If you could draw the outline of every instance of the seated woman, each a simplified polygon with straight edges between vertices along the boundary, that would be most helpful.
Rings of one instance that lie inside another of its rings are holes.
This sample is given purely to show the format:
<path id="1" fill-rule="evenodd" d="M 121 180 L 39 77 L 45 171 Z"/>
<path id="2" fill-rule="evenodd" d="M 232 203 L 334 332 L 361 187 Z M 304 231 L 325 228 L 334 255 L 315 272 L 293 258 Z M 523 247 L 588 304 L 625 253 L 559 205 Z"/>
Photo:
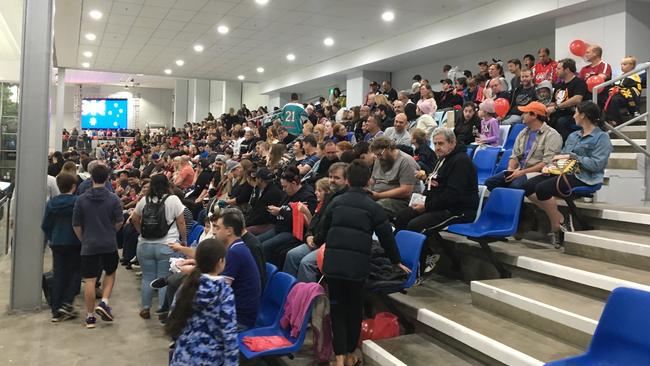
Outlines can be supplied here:
<path id="1" fill-rule="evenodd" d="M 454 132 L 458 141 L 466 145 L 468 145 L 475 141 L 475 136 L 478 132 L 480 128 L 480 122 L 477 115 L 475 103 L 470 101 L 464 103 L 461 113 L 456 113 Z"/>
<path id="2" fill-rule="evenodd" d="M 356 139 L 354 133 L 355 132 L 348 132 L 346 126 L 341 123 L 336 123 L 333 128 L 333 139 L 336 143 L 344 141 L 348 142 L 354 145 L 356 143 Z"/>
<path id="3" fill-rule="evenodd" d="M 570 215 L 564 216 L 558 209 L 554 196 L 565 196 L 570 194 L 571 189 L 580 186 L 588 186 L 603 183 L 604 171 L 613 148 L 608 134 L 600 128 L 601 122 L 600 118 L 601 112 L 598 106 L 589 100 L 577 105 L 574 117 L 577 125 L 583 129 L 570 134 L 561 153 L 553 158 L 554 162 L 563 159 L 576 159 L 579 167 L 578 171 L 564 176 L 566 180 L 562 176 L 548 174 L 548 168 L 544 168 L 543 174 L 528 180 L 523 187 L 528 198 L 537 206 L 544 210 L 550 221 L 551 229 L 549 235 L 551 243 L 558 248 L 562 245 L 562 232 L 572 231 L 572 221 Z"/>
<path id="4" fill-rule="evenodd" d="M 228 161 L 227 164 L 226 175 L 232 176 L 232 187 L 227 199 L 225 201 L 228 206 L 236 205 L 243 209 L 247 209 L 250 198 L 253 191 L 253 187 L 248 181 L 251 169 L 252 169 L 252 163 L 248 160 L 245 159 L 240 162 Z"/>
<path id="5" fill-rule="evenodd" d="M 432 149 L 430 148 L 424 131 L 418 128 L 414 128 L 411 132 L 412 143 L 415 147 L 414 152 L 414 158 L 418 164 L 421 170 L 423 170 L 427 174 L 431 173 L 436 162 L 436 156 Z"/>

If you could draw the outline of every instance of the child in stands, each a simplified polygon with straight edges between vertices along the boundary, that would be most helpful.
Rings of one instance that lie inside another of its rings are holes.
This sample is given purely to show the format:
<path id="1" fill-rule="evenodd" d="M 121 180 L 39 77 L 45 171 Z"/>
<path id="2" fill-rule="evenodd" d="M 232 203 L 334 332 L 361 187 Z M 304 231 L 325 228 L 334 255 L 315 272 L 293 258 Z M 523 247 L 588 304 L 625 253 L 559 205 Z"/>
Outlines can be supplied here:
<path id="1" fill-rule="evenodd" d="M 225 267 L 226 248 L 223 242 L 216 239 L 212 238 L 204 240 L 196 249 L 196 267 L 185 280 L 177 296 L 171 313 L 166 324 L 166 332 L 176 340 L 176 345 L 169 365 L 238 365 L 237 323 L 233 290 L 227 283 L 224 277 L 220 276 Z"/>

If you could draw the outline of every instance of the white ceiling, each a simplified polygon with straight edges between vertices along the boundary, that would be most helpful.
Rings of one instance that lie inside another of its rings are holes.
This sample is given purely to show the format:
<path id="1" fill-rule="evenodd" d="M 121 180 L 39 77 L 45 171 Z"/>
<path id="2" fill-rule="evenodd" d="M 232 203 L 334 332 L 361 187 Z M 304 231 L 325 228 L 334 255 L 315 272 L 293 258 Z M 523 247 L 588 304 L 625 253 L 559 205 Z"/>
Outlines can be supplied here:
<path id="1" fill-rule="evenodd" d="M 263 7 L 252 0 L 56 0 L 55 39 L 57 66 L 79 68 L 82 62 L 89 61 L 93 70 L 162 75 L 165 68 L 172 68 L 174 77 L 200 78 L 232 80 L 242 73 L 248 81 L 264 81 L 346 53 L 401 33 L 408 32 L 450 16 L 490 3 L 494 0 L 273 0 Z M 386 10 L 395 11 L 395 21 L 390 23 L 381 22 L 381 13 Z M 96 9 L 105 13 L 100 21 L 92 20 L 87 13 Z M 216 33 L 216 27 L 223 24 L 231 28 L 227 36 Z M 205 45 L 205 51 L 199 55 L 191 49 L 196 42 Z M 327 35 L 335 40 L 335 46 L 328 48 L 321 43 Z M 88 31 L 97 35 L 96 41 L 87 41 L 84 36 Z M 296 55 L 295 62 L 288 62 L 285 57 L 288 52 Z M 93 58 L 87 59 L 81 54 L 85 51 L 93 51 Z M 182 58 L 186 64 L 179 68 L 173 62 Z M 259 65 L 265 68 L 264 74 L 258 74 L 255 70 Z"/>
<path id="2" fill-rule="evenodd" d="M 90 84 L 111 85 L 135 87 L 159 88 L 166 89 L 174 89 L 175 85 L 175 78 L 133 74 L 125 73 L 118 73 L 84 70 L 66 69 L 65 82 L 69 84 L 82 84 L 86 85 Z"/>

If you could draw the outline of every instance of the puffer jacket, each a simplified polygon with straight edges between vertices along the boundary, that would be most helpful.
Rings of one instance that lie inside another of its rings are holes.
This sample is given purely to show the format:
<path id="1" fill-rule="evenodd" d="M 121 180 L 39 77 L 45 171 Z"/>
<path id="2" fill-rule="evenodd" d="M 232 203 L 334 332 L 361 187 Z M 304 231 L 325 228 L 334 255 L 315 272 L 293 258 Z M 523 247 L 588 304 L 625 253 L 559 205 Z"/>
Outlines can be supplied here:
<path id="1" fill-rule="evenodd" d="M 391 263 L 396 264 L 400 263 L 400 257 L 386 212 L 360 187 L 351 187 L 346 192 L 335 197 L 328 205 L 321 222 L 321 226 L 316 235 L 314 241 L 317 246 L 326 243 L 323 270 L 325 277 L 355 281 L 363 281 L 369 276 L 373 232 L 375 232 Z"/>

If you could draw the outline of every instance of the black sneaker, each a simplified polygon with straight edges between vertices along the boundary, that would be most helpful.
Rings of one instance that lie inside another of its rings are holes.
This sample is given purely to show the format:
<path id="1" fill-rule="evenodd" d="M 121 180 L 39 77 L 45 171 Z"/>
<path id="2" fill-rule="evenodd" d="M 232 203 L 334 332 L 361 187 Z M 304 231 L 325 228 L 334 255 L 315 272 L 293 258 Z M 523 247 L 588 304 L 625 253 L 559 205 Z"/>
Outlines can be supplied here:
<path id="1" fill-rule="evenodd" d="M 561 231 L 557 231 L 559 232 L 552 232 L 548 233 L 549 241 L 555 248 L 555 249 L 559 249 L 563 246 L 564 242 L 563 234 L 565 234 Z"/>
<path id="2" fill-rule="evenodd" d="M 164 309 L 164 308 L 162 309 L 157 309 L 155 312 L 156 315 L 165 314 L 167 314 L 169 311 L 169 309 Z"/>
<path id="3" fill-rule="evenodd" d="M 67 316 L 71 319 L 78 317 L 78 313 L 71 304 L 63 304 L 59 310 L 57 311 Z"/>
<path id="4" fill-rule="evenodd" d="M 569 212 L 569 214 L 564 214 L 564 220 L 561 226 L 561 231 L 564 232 L 574 232 L 575 230 L 572 216 Z"/>
<path id="5" fill-rule="evenodd" d="M 161 277 L 157 278 L 150 283 L 150 287 L 154 289 L 159 289 L 163 288 L 167 286 L 167 281 L 166 277 Z"/>
<path id="6" fill-rule="evenodd" d="M 61 322 L 65 320 L 66 316 L 60 312 L 58 312 L 53 314 L 52 315 L 51 322 L 55 323 L 56 322 Z"/>
<path id="7" fill-rule="evenodd" d="M 88 316 L 85 321 L 85 327 L 88 329 L 92 329 L 96 327 L 96 318 L 93 316 Z"/>
<path id="8" fill-rule="evenodd" d="M 113 316 L 111 312 L 111 308 L 102 301 L 95 307 L 95 313 L 101 317 L 103 321 L 113 321 Z"/>

